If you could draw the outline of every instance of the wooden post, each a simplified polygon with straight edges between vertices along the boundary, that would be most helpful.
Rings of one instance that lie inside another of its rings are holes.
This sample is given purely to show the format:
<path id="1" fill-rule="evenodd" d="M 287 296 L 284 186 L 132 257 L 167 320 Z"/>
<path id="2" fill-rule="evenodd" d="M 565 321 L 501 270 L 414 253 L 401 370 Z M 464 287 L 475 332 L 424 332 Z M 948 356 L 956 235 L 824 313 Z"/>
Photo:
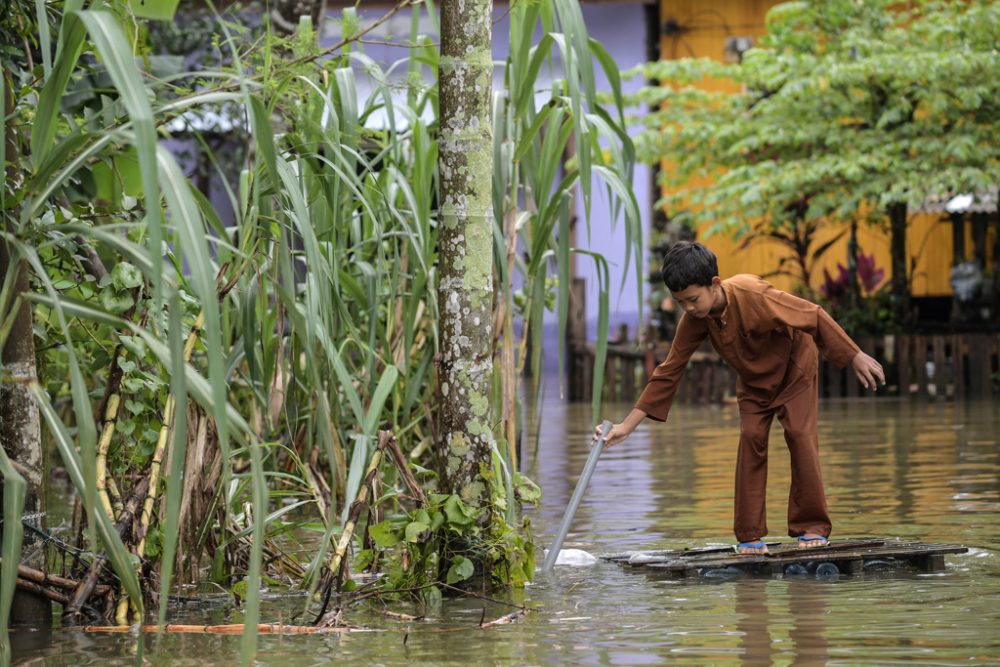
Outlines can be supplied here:
<path id="1" fill-rule="evenodd" d="M 939 572 L 945 570 L 945 559 L 944 554 L 931 554 L 919 559 L 921 569 L 925 572 Z"/>
<path id="2" fill-rule="evenodd" d="M 586 300 L 585 295 L 586 283 L 584 278 L 574 277 L 571 282 L 570 291 L 570 303 L 568 311 L 566 353 L 567 393 L 570 401 L 589 400 L 589 396 L 585 398 L 586 391 L 583 386 L 585 372 L 584 368 L 590 361 L 585 353 L 586 347 Z"/>
<path id="3" fill-rule="evenodd" d="M 978 399 L 988 398 L 991 394 L 991 351 L 988 336 L 979 334 L 968 334 L 967 338 L 969 343 L 969 365 L 970 377 L 969 398 Z"/>
<path id="4" fill-rule="evenodd" d="M 604 374 L 604 386 L 603 395 L 608 403 L 613 403 L 617 402 L 617 392 L 615 372 L 615 363 L 617 359 L 613 352 L 609 350 L 605 361 Z"/>
<path id="5" fill-rule="evenodd" d="M 634 403 L 636 396 L 636 377 L 637 361 L 635 357 L 629 357 L 623 365 L 623 394 L 622 398 L 626 402 Z"/>
<path id="6" fill-rule="evenodd" d="M 910 354 L 911 338 L 908 336 L 897 335 L 895 338 L 895 357 L 897 361 L 898 380 L 899 388 L 899 396 L 904 397 L 909 395 L 910 375 Z"/>
<path id="7" fill-rule="evenodd" d="M 830 397 L 835 398 L 840 398 L 843 396 L 842 387 L 842 382 L 843 370 L 832 364 L 827 363 L 827 367 L 829 371 L 829 376 L 828 380 L 829 392 Z"/>
<path id="8" fill-rule="evenodd" d="M 838 369 L 838 375 L 843 374 L 847 398 L 856 398 L 860 395 L 861 385 L 852 371 L 848 368 L 847 370 Z M 864 347 L 861 349 L 869 349 Z"/>
<path id="9" fill-rule="evenodd" d="M 952 338 L 952 361 L 954 389 L 954 398 L 957 400 L 963 399 L 966 393 L 965 374 L 965 365 L 964 360 L 965 352 L 963 342 L 963 337 L 955 334 Z"/>

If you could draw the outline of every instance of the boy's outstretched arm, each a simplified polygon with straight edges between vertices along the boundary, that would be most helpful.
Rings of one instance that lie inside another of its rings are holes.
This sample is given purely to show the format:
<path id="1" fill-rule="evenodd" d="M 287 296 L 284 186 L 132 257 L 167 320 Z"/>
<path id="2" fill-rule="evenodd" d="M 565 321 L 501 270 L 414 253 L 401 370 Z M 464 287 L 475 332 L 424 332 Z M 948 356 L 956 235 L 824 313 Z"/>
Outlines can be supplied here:
<path id="1" fill-rule="evenodd" d="M 647 413 L 637 408 L 633 408 L 623 422 L 614 425 L 605 438 L 605 446 L 610 447 L 623 442 L 646 417 Z M 595 429 L 593 440 L 595 441 L 601 436 L 599 424 Z"/>
<path id="2" fill-rule="evenodd" d="M 886 384 L 883 367 L 872 357 L 861 351 L 859 351 L 852 360 L 852 367 L 861 384 L 867 389 L 877 389 L 876 378 L 880 381 L 883 386 Z"/>

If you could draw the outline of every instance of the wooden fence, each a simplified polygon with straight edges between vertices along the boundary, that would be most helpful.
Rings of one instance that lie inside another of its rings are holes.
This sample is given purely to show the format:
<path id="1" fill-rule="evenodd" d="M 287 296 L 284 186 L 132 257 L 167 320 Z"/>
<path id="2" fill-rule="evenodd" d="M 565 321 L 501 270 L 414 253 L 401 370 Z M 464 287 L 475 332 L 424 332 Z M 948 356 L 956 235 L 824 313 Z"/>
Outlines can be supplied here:
<path id="1" fill-rule="evenodd" d="M 1000 334 L 970 333 L 871 337 L 857 339 L 858 344 L 882 363 L 886 371 L 888 391 L 881 391 L 876 395 L 917 396 L 962 399 L 984 399 L 1000 392 Z M 631 403 L 635 401 L 656 365 L 666 358 L 670 344 L 641 347 L 631 344 L 610 344 L 608 350 L 605 371 L 604 399 L 609 402 Z M 694 354 L 679 387 L 675 402 L 688 403 L 716 403 L 735 395 L 735 376 L 707 342 Z M 594 359 L 594 344 L 577 341 L 568 342 L 567 385 L 570 400 L 587 401 L 591 399 Z M 821 359 L 820 370 L 821 395 L 825 397 L 856 397 L 865 392 L 849 367 L 842 370 Z"/>

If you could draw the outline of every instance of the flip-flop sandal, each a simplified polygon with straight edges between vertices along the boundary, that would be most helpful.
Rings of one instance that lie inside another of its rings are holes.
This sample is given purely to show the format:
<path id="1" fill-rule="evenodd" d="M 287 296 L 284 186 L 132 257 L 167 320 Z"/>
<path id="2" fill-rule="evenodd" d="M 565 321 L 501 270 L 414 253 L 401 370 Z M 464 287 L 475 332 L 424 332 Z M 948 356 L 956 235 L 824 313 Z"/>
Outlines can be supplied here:
<path id="1" fill-rule="evenodd" d="M 803 536 L 797 537 L 800 548 L 815 548 L 824 547 L 829 544 L 829 538 L 822 536 L 809 537 Z M 811 542 L 817 542 L 820 544 L 810 545 L 805 544 Z"/>
<path id="2" fill-rule="evenodd" d="M 741 553 L 740 548 L 759 549 L 763 549 L 767 547 L 765 540 L 756 540 L 758 541 L 746 542 L 741 542 L 734 546 L 734 551 L 739 554 L 744 555 L 767 555 L 766 552 L 750 553 Z"/>

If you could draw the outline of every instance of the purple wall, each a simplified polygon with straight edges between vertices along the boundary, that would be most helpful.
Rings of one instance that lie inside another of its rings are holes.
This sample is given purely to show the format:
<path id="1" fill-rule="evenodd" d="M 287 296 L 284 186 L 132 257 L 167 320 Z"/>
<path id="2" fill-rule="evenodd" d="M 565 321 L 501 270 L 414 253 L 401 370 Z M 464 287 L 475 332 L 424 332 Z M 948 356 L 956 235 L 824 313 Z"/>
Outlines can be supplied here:
<path id="1" fill-rule="evenodd" d="M 639 303 L 634 266 L 636 259 L 642 263 L 645 275 L 646 255 L 632 258 L 632 268 L 625 274 L 625 231 L 623 219 L 612 220 L 610 205 L 600 182 L 593 183 L 589 239 L 583 218 L 584 209 L 581 193 L 577 193 L 577 211 L 580 218 L 576 242 L 579 247 L 603 253 L 609 264 L 611 279 L 610 309 L 612 332 L 621 324 L 627 324 L 633 338 L 640 324 L 638 319 Z M 630 4 L 587 4 L 583 6 L 584 17 L 591 37 L 601 42 L 624 72 L 645 61 L 647 53 L 647 32 L 645 11 L 642 3 Z M 577 256 L 577 274 L 587 280 L 587 312 L 593 339 L 598 308 L 597 276 L 592 259 L 586 256 Z M 638 202 L 644 230 L 643 235 L 647 239 L 651 212 L 650 173 L 648 166 L 637 164 L 632 185 Z M 407 39 L 410 31 L 410 13 L 406 12 L 395 16 L 365 38 L 373 40 L 398 41 Z M 497 21 L 494 26 L 493 51 L 496 61 L 502 61 L 506 56 L 510 24 L 506 17 L 506 6 L 498 4 L 495 9 Z M 376 44 L 364 44 L 364 54 L 378 63 L 383 69 L 408 56 L 407 49 Z M 336 43 L 340 37 L 339 20 L 327 21 L 321 41 L 325 47 Z M 387 8 L 359 9 L 359 22 L 363 27 L 383 15 Z M 625 92 L 634 92 L 644 83 L 640 78 L 623 82 Z M 604 74 L 595 63 L 599 90 L 609 90 Z M 555 314 L 547 314 L 548 337 L 555 338 Z M 359 80 L 359 105 L 368 94 Z M 497 67 L 495 87 L 502 85 L 502 68 Z M 430 22 L 423 16 L 422 32 L 431 33 Z M 556 363 L 555 355 L 549 355 L 547 367 L 552 368 Z M 547 99 L 547 92 L 539 95 L 540 104 Z M 627 111 L 634 116 L 642 111 L 634 108 Z M 341 13 L 337 10 L 329 15 L 338 19 Z M 371 121 L 376 124 L 385 121 L 376 117 Z M 405 65 L 397 70 L 405 74 Z"/>

